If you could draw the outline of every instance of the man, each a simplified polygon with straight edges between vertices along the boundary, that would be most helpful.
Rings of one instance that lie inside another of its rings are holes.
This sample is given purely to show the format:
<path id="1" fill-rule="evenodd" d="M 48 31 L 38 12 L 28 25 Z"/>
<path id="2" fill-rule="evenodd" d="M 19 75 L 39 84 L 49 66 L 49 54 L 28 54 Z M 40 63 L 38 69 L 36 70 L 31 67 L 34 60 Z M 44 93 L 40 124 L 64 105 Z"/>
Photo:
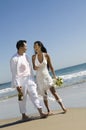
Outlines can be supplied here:
<path id="1" fill-rule="evenodd" d="M 47 114 L 43 113 L 42 110 L 42 106 L 41 106 L 39 101 L 38 96 L 36 89 L 36 85 L 34 81 L 34 78 L 31 65 L 30 64 L 28 57 L 25 52 L 26 52 L 27 48 L 27 41 L 23 40 L 19 40 L 16 45 L 17 51 L 17 53 L 11 58 L 10 63 L 11 70 L 12 74 L 12 85 L 14 88 L 15 86 L 19 94 L 21 94 L 23 96 L 23 100 L 21 97 L 18 97 L 22 99 L 19 100 L 19 104 L 20 112 L 22 115 L 22 119 L 26 119 L 29 117 L 26 114 L 26 105 L 27 95 L 28 93 L 33 103 L 38 110 L 41 118 L 43 118 L 47 117 Z"/>

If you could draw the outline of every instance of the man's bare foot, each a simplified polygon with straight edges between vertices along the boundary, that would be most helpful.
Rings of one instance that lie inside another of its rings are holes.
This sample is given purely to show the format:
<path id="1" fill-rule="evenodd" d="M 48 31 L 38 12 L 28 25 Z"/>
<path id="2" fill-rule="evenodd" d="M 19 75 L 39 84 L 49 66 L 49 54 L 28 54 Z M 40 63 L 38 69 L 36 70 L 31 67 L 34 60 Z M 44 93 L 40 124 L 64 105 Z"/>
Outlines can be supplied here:
<path id="1" fill-rule="evenodd" d="M 30 118 L 25 114 L 22 114 L 22 120 L 26 120 Z"/>

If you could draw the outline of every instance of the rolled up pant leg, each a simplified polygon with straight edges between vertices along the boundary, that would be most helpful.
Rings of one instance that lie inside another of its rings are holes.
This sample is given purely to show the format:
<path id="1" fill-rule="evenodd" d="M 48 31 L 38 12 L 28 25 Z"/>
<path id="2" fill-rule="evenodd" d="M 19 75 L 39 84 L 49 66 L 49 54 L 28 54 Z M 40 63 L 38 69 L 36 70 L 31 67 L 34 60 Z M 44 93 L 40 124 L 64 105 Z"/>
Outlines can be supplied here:
<path id="1" fill-rule="evenodd" d="M 32 85 L 31 83 L 28 87 L 28 92 L 31 99 L 31 100 L 37 109 L 38 108 L 42 108 L 38 95 L 36 88 L 36 84 L 34 82 Z"/>

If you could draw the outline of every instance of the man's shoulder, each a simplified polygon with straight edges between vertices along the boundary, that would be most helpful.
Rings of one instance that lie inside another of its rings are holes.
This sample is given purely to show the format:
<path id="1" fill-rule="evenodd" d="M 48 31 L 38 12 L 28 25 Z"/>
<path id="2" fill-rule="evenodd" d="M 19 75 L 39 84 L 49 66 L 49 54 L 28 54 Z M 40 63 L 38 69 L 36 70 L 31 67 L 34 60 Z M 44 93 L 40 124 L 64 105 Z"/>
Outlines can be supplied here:
<path id="1" fill-rule="evenodd" d="M 18 58 L 18 54 L 17 53 L 15 54 L 11 57 L 11 60 L 17 59 Z"/>
<path id="2" fill-rule="evenodd" d="M 29 59 L 29 57 L 26 53 L 22 54 L 27 58 Z"/>

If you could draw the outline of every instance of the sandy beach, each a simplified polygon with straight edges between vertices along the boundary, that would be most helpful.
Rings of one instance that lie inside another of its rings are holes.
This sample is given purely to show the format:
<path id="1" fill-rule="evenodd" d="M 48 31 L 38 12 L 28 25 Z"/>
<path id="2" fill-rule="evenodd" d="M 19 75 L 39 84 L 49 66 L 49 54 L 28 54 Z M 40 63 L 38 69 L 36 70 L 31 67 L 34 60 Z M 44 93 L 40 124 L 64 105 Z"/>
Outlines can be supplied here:
<path id="1" fill-rule="evenodd" d="M 0 117 L 0 128 L 5 130 L 20 130 L 18 129 L 25 130 L 31 129 L 29 130 L 45 130 L 43 129 L 52 130 L 64 130 L 82 130 L 80 129 L 86 130 L 86 83 L 82 83 L 80 84 L 74 85 L 69 87 L 58 89 L 58 92 L 62 98 L 65 105 L 66 105 L 67 109 L 67 113 L 63 114 L 61 109 L 55 101 L 50 101 L 50 106 L 52 110 L 53 110 L 55 114 L 44 119 L 40 119 L 39 115 L 36 110 L 36 114 L 37 115 L 30 113 L 30 119 L 26 120 L 28 121 L 23 121 L 21 120 L 21 116 L 17 114 L 20 114 L 18 110 L 18 104 L 14 104 L 16 99 L 15 98 L 8 100 L 8 104 L 10 105 L 7 105 L 7 102 L 0 103 L 1 110 L 0 111 L 1 116 Z M 17 108 L 15 112 L 15 107 Z M 9 113 L 13 113 L 13 115 L 11 114 Z M 33 109 L 35 110 L 37 109 Z M 5 108 L 7 109 L 4 109 Z M 28 112 L 29 114 L 29 111 Z"/>
<path id="2" fill-rule="evenodd" d="M 1 120 L 0 123 L 0 125 L 1 123 L 0 128 L 3 128 L 5 130 L 25 130 L 23 129 L 28 130 L 28 129 L 33 130 L 44 130 L 42 129 L 50 130 L 54 130 L 52 129 L 57 130 L 55 129 L 62 130 L 82 130 L 80 129 L 86 130 L 86 108 L 71 108 L 70 110 L 69 108 L 66 114 L 62 114 L 61 111 L 55 111 L 55 114 L 51 116 L 49 116 L 45 119 L 40 119 L 39 116 L 37 117 L 38 116 L 32 117 L 29 118 L 31 119 L 24 122 L 22 122 L 20 118 L 16 118 L 9 120 L 10 119 L 6 120 Z"/>

